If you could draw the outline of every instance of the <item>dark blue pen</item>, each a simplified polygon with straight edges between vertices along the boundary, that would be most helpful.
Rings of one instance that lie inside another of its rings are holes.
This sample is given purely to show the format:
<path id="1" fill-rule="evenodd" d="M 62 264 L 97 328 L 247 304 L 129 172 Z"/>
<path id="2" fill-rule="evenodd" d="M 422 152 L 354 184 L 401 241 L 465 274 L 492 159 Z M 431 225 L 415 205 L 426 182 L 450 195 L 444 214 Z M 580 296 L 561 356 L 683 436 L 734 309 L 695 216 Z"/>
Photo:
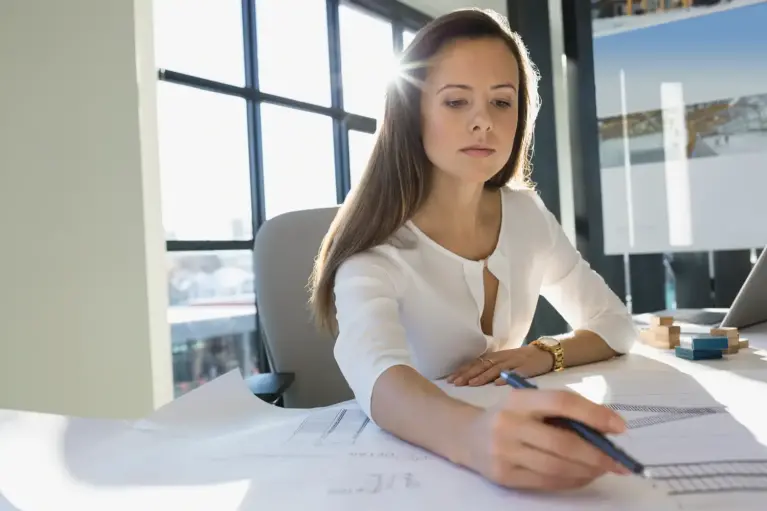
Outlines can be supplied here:
<path id="1" fill-rule="evenodd" d="M 628 469 L 632 473 L 646 477 L 647 474 L 643 465 L 614 444 L 601 433 L 594 429 L 576 420 L 556 417 L 547 419 L 547 423 L 573 431 L 585 440 Z M 507 372 L 503 371 L 500 376 L 511 386 L 520 389 L 536 389 L 539 388 L 524 378 L 512 372 Z"/>

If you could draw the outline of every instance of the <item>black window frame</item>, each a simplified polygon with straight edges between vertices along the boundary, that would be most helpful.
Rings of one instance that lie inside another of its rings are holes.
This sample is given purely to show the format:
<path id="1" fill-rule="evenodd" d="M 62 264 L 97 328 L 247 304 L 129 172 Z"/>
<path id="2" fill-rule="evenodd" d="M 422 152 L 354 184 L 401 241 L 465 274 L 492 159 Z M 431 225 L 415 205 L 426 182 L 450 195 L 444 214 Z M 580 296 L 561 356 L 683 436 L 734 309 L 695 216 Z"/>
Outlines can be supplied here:
<path id="1" fill-rule="evenodd" d="M 328 107 L 260 91 L 259 84 L 257 19 L 258 13 L 257 0 L 241 0 L 243 38 L 245 86 L 238 86 L 164 68 L 158 68 L 158 79 L 164 82 L 242 98 L 246 101 L 248 137 L 251 220 L 251 238 L 243 240 L 166 240 L 166 252 L 236 251 L 243 250 L 252 251 L 258 229 L 266 220 L 263 165 L 262 126 L 260 115 L 260 104 L 267 103 L 328 116 L 333 120 L 335 171 L 338 203 L 342 203 L 350 189 L 349 146 L 349 130 L 374 134 L 377 128 L 375 119 L 345 111 L 343 105 L 342 72 L 339 9 L 342 4 L 350 5 L 391 22 L 394 51 L 401 52 L 404 30 L 416 31 L 429 22 L 432 18 L 396 0 L 325 0 L 326 7 L 330 70 L 331 103 Z M 268 373 L 269 369 L 259 332 L 258 321 L 256 321 L 255 349 L 258 354 L 258 370 Z"/>

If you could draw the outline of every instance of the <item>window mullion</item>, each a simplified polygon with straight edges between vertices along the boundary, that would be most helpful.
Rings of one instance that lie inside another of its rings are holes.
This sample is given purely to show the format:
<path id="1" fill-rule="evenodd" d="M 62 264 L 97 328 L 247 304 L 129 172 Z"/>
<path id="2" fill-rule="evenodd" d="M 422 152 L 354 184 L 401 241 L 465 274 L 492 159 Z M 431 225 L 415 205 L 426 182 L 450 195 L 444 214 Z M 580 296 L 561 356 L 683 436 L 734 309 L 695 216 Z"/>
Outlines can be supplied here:
<path id="1" fill-rule="evenodd" d="M 340 32 L 339 7 L 339 0 L 326 0 L 327 14 L 327 27 L 329 52 L 331 95 L 331 104 L 333 108 L 343 110 L 343 91 Z M 333 118 L 334 148 L 336 174 L 337 198 L 339 203 L 343 202 L 350 188 L 349 147 L 347 126 L 345 118 Z"/>

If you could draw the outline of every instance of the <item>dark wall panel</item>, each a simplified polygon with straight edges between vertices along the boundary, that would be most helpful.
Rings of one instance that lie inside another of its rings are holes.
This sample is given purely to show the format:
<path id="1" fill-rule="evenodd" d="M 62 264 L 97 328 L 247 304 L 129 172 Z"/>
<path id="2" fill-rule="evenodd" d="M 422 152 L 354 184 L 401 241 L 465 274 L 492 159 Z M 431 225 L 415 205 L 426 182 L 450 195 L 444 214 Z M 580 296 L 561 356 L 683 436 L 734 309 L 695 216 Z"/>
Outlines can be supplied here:
<path id="1" fill-rule="evenodd" d="M 733 251 L 719 251 L 714 253 L 714 307 L 730 307 L 740 289 L 752 268 L 750 251 L 735 250 Z"/>
<path id="2" fill-rule="evenodd" d="M 539 190 L 543 201 L 556 217 L 560 218 L 559 190 L 554 102 L 554 91 L 552 79 L 552 51 L 549 24 L 549 11 L 547 2 L 539 0 L 509 0 L 508 5 L 508 17 L 511 28 L 522 37 L 528 48 L 531 58 L 538 68 L 541 76 L 539 90 L 542 100 L 542 107 L 537 120 L 535 135 L 535 150 L 533 160 L 534 172 L 532 178 Z M 544 299 L 540 299 L 532 327 L 528 335 L 528 341 L 543 335 L 552 335 L 566 331 L 567 325 L 558 313 Z"/>

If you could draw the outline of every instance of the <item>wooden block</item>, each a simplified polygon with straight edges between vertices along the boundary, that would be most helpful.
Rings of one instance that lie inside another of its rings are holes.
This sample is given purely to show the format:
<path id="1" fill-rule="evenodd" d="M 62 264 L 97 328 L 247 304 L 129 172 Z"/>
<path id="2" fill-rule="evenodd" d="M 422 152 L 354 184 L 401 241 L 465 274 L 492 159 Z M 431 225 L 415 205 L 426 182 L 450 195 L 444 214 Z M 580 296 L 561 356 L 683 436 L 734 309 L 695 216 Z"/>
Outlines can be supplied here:
<path id="1" fill-rule="evenodd" d="M 726 327 L 724 328 L 712 328 L 710 332 L 712 336 L 726 336 L 728 339 L 728 348 L 723 352 L 726 354 L 737 354 L 740 348 L 739 343 L 739 333 L 737 328 L 731 327 Z"/>
<path id="2" fill-rule="evenodd" d="M 641 329 L 639 332 L 640 336 L 640 340 L 648 344 L 650 344 L 655 341 L 654 340 L 654 334 L 651 330 L 647 329 Z"/>
<path id="3" fill-rule="evenodd" d="M 672 342 L 676 342 L 678 345 L 681 335 L 681 327 L 676 325 L 671 326 L 667 326 L 655 326 L 650 329 L 659 337 L 665 340 L 666 339 Z"/>
<path id="4" fill-rule="evenodd" d="M 739 340 L 739 336 L 728 336 L 728 348 L 723 352 L 726 354 L 737 354 L 740 348 Z"/>
<path id="5" fill-rule="evenodd" d="M 664 344 L 668 344 L 669 347 L 672 348 L 679 346 L 679 340 L 682 334 L 682 327 L 675 325 L 670 326 L 657 326 L 652 329 L 655 330 L 655 335 L 662 339 Z"/>
<path id="6" fill-rule="evenodd" d="M 640 340 L 645 344 L 656 348 L 665 349 L 671 349 L 670 345 L 666 340 L 665 344 L 662 339 L 659 339 L 654 331 L 650 329 L 644 329 L 640 331 Z"/>
<path id="7" fill-rule="evenodd" d="M 672 330 L 670 331 L 656 331 L 656 336 L 657 336 L 667 342 L 671 348 L 673 348 L 680 345 L 681 334 L 677 331 Z M 671 329 L 679 327 L 668 327 Z"/>
<path id="8" fill-rule="evenodd" d="M 733 327 L 727 327 L 723 328 L 712 328 L 709 333 L 713 336 L 739 337 L 738 329 Z"/>
<path id="9" fill-rule="evenodd" d="M 739 349 L 747 349 L 749 346 L 749 340 L 745 338 L 740 338 L 739 341 Z"/>
<path id="10" fill-rule="evenodd" d="M 674 318 L 669 316 L 652 316 L 651 320 L 651 324 L 653 327 L 662 326 L 672 326 L 674 322 Z"/>
<path id="11" fill-rule="evenodd" d="M 680 344 L 680 327 L 676 326 L 656 326 L 648 329 L 640 330 L 640 338 L 645 344 L 662 349 L 672 349 Z"/>

